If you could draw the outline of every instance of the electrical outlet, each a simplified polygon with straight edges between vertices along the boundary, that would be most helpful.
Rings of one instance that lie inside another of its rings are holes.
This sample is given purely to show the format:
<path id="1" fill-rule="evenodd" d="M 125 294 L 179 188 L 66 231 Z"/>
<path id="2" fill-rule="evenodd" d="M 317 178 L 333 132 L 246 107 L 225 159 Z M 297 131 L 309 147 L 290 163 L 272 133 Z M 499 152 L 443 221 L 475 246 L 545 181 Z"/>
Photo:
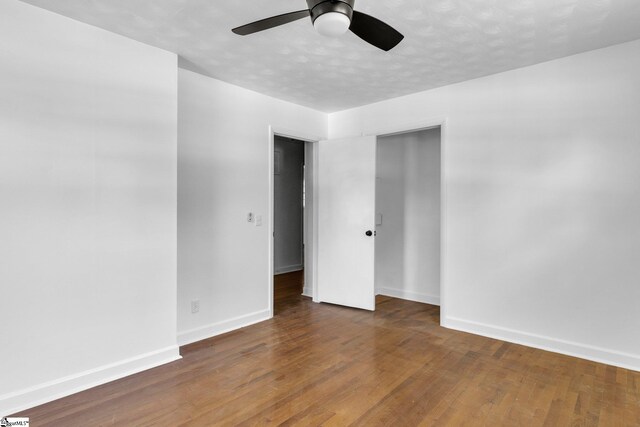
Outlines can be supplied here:
<path id="1" fill-rule="evenodd" d="M 258 226 L 262 226 L 262 215 L 256 215 L 255 218 L 255 225 Z"/>
<path id="2" fill-rule="evenodd" d="M 195 300 L 191 301 L 191 310 L 192 314 L 198 313 L 200 308 L 200 301 L 198 300 Z"/>

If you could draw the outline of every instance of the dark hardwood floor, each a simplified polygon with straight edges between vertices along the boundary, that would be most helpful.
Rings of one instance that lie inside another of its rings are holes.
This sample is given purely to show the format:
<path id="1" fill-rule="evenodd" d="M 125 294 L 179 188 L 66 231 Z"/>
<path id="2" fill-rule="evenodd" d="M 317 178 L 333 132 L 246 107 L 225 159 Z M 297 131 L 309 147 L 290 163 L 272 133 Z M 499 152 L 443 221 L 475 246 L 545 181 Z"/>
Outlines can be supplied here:
<path id="1" fill-rule="evenodd" d="M 304 275 L 304 271 L 291 272 L 293 273 L 282 274 L 274 276 L 274 316 L 286 313 L 294 306 L 299 305 L 301 301 L 308 300 L 300 295 L 303 293 Z"/>
<path id="2" fill-rule="evenodd" d="M 437 426 L 441 425 L 516 426 L 640 426 L 640 373 L 446 329 L 440 327 L 438 307 L 379 296 L 376 313 L 323 304 L 315 304 L 301 295 L 301 273 L 293 273 L 276 277 L 276 315 L 273 319 L 182 348 L 182 360 L 129 377 L 24 412 L 33 425 L 87 426 L 106 425 L 142 426 L 163 425 L 281 425 Z"/>

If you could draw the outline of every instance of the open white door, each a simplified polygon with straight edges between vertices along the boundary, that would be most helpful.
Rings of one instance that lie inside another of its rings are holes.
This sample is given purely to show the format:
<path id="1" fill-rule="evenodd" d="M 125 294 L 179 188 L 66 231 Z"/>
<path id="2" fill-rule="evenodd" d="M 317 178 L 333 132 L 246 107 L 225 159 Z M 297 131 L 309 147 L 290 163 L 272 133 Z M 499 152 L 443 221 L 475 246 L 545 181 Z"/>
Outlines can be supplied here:
<path id="1" fill-rule="evenodd" d="M 320 302 L 325 302 L 375 311 L 374 266 L 376 142 L 375 136 L 323 141 L 319 142 L 318 177 L 318 291 L 317 295 Z"/>

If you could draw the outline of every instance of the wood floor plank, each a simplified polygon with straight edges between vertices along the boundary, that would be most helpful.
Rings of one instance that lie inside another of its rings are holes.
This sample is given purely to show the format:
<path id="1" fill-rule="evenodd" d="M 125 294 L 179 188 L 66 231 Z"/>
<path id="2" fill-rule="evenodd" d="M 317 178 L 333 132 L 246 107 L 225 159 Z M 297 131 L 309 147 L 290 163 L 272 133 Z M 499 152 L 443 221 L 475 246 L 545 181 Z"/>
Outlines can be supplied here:
<path id="1" fill-rule="evenodd" d="M 640 426 L 640 373 L 439 327 L 439 307 L 384 297 L 377 297 L 377 309 L 375 313 L 332 305 L 316 304 L 301 295 L 303 272 L 295 272 L 275 277 L 275 317 L 270 320 L 181 348 L 182 360 L 116 381 L 17 414 L 30 417 L 31 425 L 100 426 L 116 425 L 151 426 L 168 424 L 182 426 L 240 425 L 331 426 Z"/>

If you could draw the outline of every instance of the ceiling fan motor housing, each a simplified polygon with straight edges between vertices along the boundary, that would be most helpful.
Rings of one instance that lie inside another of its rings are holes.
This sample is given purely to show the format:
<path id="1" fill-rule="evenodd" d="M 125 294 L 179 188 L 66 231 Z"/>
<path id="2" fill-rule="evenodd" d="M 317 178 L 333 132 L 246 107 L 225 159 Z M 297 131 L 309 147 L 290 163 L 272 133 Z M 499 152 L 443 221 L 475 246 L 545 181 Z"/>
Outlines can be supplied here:
<path id="1" fill-rule="evenodd" d="M 325 14 L 325 13 L 334 12 L 340 13 L 346 15 L 350 22 L 353 16 L 353 9 L 355 0 L 307 0 L 307 2 L 310 12 L 312 22 L 315 22 L 317 18 Z"/>

